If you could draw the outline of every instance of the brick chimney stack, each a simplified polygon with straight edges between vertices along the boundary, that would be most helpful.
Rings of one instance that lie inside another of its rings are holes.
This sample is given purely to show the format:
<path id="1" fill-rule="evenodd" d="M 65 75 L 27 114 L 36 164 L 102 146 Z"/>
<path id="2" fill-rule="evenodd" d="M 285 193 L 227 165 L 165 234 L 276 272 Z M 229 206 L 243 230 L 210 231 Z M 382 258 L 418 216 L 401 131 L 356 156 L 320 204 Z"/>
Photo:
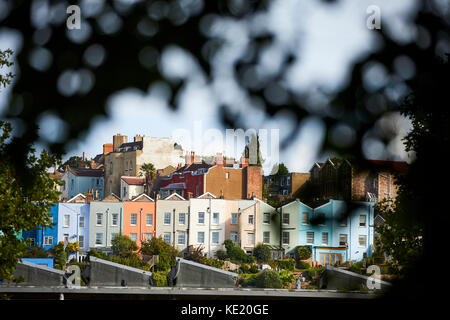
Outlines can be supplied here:
<path id="1" fill-rule="evenodd" d="M 111 152 L 113 152 L 113 144 L 107 143 L 109 144 L 103 144 L 103 155 L 105 155 Z"/>
<path id="2" fill-rule="evenodd" d="M 216 162 L 217 166 L 222 167 L 223 167 L 224 162 L 223 155 L 222 153 L 218 152 L 216 155 Z"/>
<path id="3" fill-rule="evenodd" d="M 124 136 L 118 133 L 119 134 L 114 135 L 113 138 L 113 151 L 116 151 L 123 143 L 127 143 L 128 139 L 128 137 L 126 136 Z"/>

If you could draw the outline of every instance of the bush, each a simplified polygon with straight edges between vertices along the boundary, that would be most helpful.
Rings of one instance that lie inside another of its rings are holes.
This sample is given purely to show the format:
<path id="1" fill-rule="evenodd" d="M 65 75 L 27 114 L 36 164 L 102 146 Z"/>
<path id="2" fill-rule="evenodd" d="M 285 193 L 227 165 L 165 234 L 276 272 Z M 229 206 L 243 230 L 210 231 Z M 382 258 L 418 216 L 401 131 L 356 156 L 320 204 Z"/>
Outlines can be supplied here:
<path id="1" fill-rule="evenodd" d="M 276 267 L 279 269 L 289 270 L 293 271 L 295 268 L 296 264 L 295 260 L 291 258 L 286 258 L 288 259 L 282 259 L 276 260 L 271 264 L 273 264 L 272 268 L 275 267 Z"/>
<path id="2" fill-rule="evenodd" d="M 157 255 L 159 256 L 159 260 L 155 268 L 159 271 L 165 271 L 176 265 L 176 257 L 181 254 L 171 245 L 167 243 L 160 237 L 155 237 L 150 240 L 143 241 L 140 251 L 143 254 L 152 256 Z"/>
<path id="3" fill-rule="evenodd" d="M 309 247 L 307 246 L 297 246 L 295 249 L 295 260 L 299 269 L 301 269 L 301 261 L 309 259 L 311 256 L 311 251 Z"/>
<path id="4" fill-rule="evenodd" d="M 258 288 L 282 288 L 283 285 L 279 275 L 277 271 L 271 270 L 266 269 L 256 277 L 256 283 L 255 283 Z"/>
<path id="5" fill-rule="evenodd" d="M 359 262 L 353 263 L 350 267 L 350 271 L 360 274 L 363 274 L 362 270 L 361 270 L 363 266 L 363 262 L 361 261 Z"/>
<path id="6" fill-rule="evenodd" d="M 283 287 L 290 287 L 290 284 L 295 281 L 296 278 L 295 277 L 290 271 L 284 270 L 280 272 L 279 273 L 280 279 L 282 282 Z"/>
<path id="7" fill-rule="evenodd" d="M 297 267 L 300 269 L 310 269 L 311 267 L 311 266 L 308 262 L 304 261 L 300 261 L 297 263 Z"/>
<path id="8" fill-rule="evenodd" d="M 152 273 L 153 277 L 154 285 L 160 287 L 168 286 L 167 278 L 168 272 L 164 271 L 157 271 Z"/>
<path id="9" fill-rule="evenodd" d="M 26 258 L 48 258 L 48 254 L 46 250 L 41 247 L 32 247 L 28 249 L 23 257 Z"/>
<path id="10" fill-rule="evenodd" d="M 257 273 L 258 273 L 259 269 L 258 271 L 258 266 L 256 265 L 252 265 L 249 270 L 249 272 L 254 274 Z"/>
<path id="11" fill-rule="evenodd" d="M 271 260 L 271 252 L 270 248 L 266 245 L 262 244 L 258 244 L 255 248 L 253 252 L 254 257 L 255 257 L 257 262 L 260 263 L 266 263 Z"/>
<path id="12" fill-rule="evenodd" d="M 138 248 L 136 243 L 127 236 L 125 235 L 119 234 L 119 235 L 113 238 L 111 242 L 112 246 L 112 250 L 114 255 L 122 257 L 127 257 L 133 254 Z"/>
<path id="13" fill-rule="evenodd" d="M 215 254 L 218 259 L 222 260 L 226 260 L 228 257 L 226 251 L 222 250 L 217 250 Z"/>
<path id="14" fill-rule="evenodd" d="M 98 250 L 92 249 L 88 251 L 88 256 L 92 256 L 101 259 L 108 260 L 108 256 L 103 252 Z"/>

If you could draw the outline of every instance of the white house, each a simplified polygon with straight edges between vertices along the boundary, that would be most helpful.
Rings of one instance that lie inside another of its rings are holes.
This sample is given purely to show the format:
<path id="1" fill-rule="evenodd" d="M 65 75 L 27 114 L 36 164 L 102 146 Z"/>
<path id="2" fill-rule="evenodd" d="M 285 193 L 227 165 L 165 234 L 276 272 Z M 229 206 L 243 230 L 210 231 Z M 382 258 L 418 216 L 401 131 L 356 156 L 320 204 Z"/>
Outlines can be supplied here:
<path id="1" fill-rule="evenodd" d="M 120 196 L 121 200 L 131 200 L 138 196 L 144 192 L 145 177 L 144 177 L 121 176 Z"/>

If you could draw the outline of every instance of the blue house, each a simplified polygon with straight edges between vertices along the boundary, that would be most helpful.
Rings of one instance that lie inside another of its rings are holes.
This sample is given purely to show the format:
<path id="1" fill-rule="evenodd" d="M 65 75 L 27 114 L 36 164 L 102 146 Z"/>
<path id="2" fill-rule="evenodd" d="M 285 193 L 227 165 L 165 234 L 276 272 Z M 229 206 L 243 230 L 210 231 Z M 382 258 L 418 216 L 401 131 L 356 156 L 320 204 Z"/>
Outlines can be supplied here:
<path id="1" fill-rule="evenodd" d="M 339 200 L 329 200 L 329 202 L 313 209 L 300 202 L 299 211 L 299 245 L 305 245 L 310 246 L 312 254 L 312 260 L 322 265 L 328 265 L 341 264 L 347 261 L 355 262 L 361 260 L 365 257 L 371 255 L 374 238 L 374 204 L 371 202 L 351 202 L 351 207 L 347 207 L 347 202 Z"/>
<path id="2" fill-rule="evenodd" d="M 53 248 L 57 244 L 58 234 L 58 226 L 57 228 L 58 220 L 58 208 L 60 204 L 56 203 L 51 207 L 50 211 L 52 222 L 57 224 L 51 227 L 44 227 L 46 228 L 40 226 L 36 229 L 31 231 L 22 231 L 22 235 L 24 239 L 31 239 L 31 245 L 44 248 L 46 250 Z"/>
<path id="3" fill-rule="evenodd" d="M 88 192 L 92 192 L 94 200 L 100 200 L 104 198 L 104 173 L 103 169 L 72 168 L 68 167 L 64 173 L 61 179 L 65 184 L 61 187 L 61 199 L 67 200 L 71 199 L 80 193 L 83 194 Z"/>
<path id="4" fill-rule="evenodd" d="M 58 217 L 59 221 L 58 226 L 58 241 L 70 242 L 72 243 L 78 241 L 82 252 L 87 252 L 89 249 L 89 218 L 90 204 L 85 202 L 86 198 L 84 195 L 80 194 L 72 199 L 71 202 L 67 202 L 59 203 Z M 69 260 L 74 257 L 70 255 Z"/>

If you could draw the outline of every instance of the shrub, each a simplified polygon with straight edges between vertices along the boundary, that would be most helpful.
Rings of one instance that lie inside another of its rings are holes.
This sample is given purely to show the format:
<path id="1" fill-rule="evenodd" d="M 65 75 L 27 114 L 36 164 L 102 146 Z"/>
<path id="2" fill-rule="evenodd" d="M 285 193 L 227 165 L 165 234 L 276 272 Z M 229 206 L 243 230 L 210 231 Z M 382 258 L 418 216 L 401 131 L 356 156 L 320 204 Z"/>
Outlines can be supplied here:
<path id="1" fill-rule="evenodd" d="M 265 263 L 271 260 L 271 251 L 269 247 L 269 246 L 262 244 L 258 244 L 255 248 L 253 254 L 256 259 L 257 262 L 260 263 Z"/>
<path id="2" fill-rule="evenodd" d="M 178 251 L 171 245 L 167 243 L 160 237 L 155 237 L 150 240 L 143 241 L 140 251 L 143 254 L 152 256 L 153 255 L 159 255 L 159 260 L 155 268 L 159 271 L 163 271 L 167 270 L 176 265 L 176 257 L 180 255 Z"/>
<path id="3" fill-rule="evenodd" d="M 278 273 L 277 271 L 271 270 L 266 269 L 256 277 L 256 281 L 255 283 L 258 288 L 282 288 L 282 282 Z"/>
<path id="4" fill-rule="evenodd" d="M 226 258 L 228 258 L 234 263 L 238 264 L 247 263 L 251 263 L 255 262 L 256 258 L 247 254 L 246 254 L 244 250 L 238 246 L 237 246 L 230 240 L 225 240 L 224 244 L 226 249 Z M 223 255 L 222 258 L 224 258 Z"/>
<path id="5" fill-rule="evenodd" d="M 258 266 L 256 265 L 252 265 L 249 270 L 249 272 L 254 274 L 257 273 L 258 273 Z"/>
<path id="6" fill-rule="evenodd" d="M 362 270 L 363 264 L 363 262 L 361 261 L 359 262 L 353 263 L 350 267 L 350 271 L 360 274 L 363 274 L 361 268 Z"/>
<path id="7" fill-rule="evenodd" d="M 46 250 L 41 247 L 32 247 L 28 249 L 23 257 L 26 258 L 48 258 L 48 254 Z"/>
<path id="8" fill-rule="evenodd" d="M 299 263 L 297 265 L 298 268 L 301 269 L 310 269 L 311 267 L 311 266 L 308 262 L 304 261 L 299 261 Z"/>
<path id="9" fill-rule="evenodd" d="M 240 268 L 241 269 L 243 273 L 248 273 L 249 269 L 248 265 L 246 264 L 242 264 Z"/>
<path id="10" fill-rule="evenodd" d="M 295 249 L 295 260 L 297 264 L 297 267 L 301 269 L 301 261 L 309 259 L 311 256 L 311 251 L 309 247 L 307 246 L 297 246 Z"/>
<path id="11" fill-rule="evenodd" d="M 125 235 L 119 234 L 119 235 L 113 238 L 111 242 L 112 246 L 112 250 L 114 255 L 122 257 L 127 257 L 133 254 L 138 248 L 136 243 L 127 236 Z"/>
<path id="12" fill-rule="evenodd" d="M 168 272 L 164 271 L 157 271 L 152 273 L 154 284 L 154 285 L 159 287 L 166 286 L 168 285 L 167 278 L 167 276 Z"/>
<path id="13" fill-rule="evenodd" d="M 283 287 L 289 287 L 292 282 L 295 281 L 296 278 L 295 277 L 290 271 L 284 270 L 279 272 L 280 279 L 282 282 Z"/>
<path id="14" fill-rule="evenodd" d="M 292 272 L 295 268 L 296 263 L 294 259 L 290 258 L 286 258 L 288 259 L 283 259 L 275 260 L 272 267 L 278 267 L 278 269 L 291 270 Z"/>
<path id="15" fill-rule="evenodd" d="M 228 257 L 226 251 L 222 250 L 217 250 L 215 254 L 218 259 L 222 260 L 226 260 Z"/>
<path id="16" fill-rule="evenodd" d="M 92 256 L 100 259 L 108 260 L 108 259 L 107 255 L 103 252 L 98 250 L 92 249 L 88 251 L 88 256 Z"/>

